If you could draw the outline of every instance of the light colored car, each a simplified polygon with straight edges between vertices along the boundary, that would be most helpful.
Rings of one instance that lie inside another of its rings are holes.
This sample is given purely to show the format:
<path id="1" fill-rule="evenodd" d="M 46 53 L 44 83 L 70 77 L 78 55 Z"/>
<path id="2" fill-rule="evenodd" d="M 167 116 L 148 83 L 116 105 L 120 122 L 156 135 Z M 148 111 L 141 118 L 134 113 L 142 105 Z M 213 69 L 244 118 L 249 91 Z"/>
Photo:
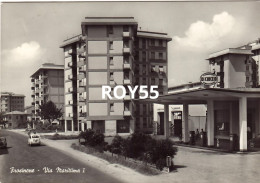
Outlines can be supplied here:
<path id="1" fill-rule="evenodd" d="M 32 133 L 30 135 L 29 133 L 28 141 L 28 145 L 32 146 L 33 145 L 40 145 L 41 143 L 40 136 L 38 134 Z"/>
<path id="2" fill-rule="evenodd" d="M 7 148 L 7 141 L 5 137 L 0 137 L 0 148 Z"/>

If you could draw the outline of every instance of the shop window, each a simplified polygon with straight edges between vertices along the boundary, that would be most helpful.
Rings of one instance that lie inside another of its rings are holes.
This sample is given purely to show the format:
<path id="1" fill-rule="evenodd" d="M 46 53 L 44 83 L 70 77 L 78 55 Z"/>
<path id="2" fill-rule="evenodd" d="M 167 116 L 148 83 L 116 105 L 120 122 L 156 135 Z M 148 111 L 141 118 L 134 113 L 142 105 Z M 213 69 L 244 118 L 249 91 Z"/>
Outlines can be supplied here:
<path id="1" fill-rule="evenodd" d="M 128 119 L 124 119 L 126 120 L 117 120 L 117 133 L 129 133 L 130 131 L 130 124 L 129 126 L 130 122 Z"/>

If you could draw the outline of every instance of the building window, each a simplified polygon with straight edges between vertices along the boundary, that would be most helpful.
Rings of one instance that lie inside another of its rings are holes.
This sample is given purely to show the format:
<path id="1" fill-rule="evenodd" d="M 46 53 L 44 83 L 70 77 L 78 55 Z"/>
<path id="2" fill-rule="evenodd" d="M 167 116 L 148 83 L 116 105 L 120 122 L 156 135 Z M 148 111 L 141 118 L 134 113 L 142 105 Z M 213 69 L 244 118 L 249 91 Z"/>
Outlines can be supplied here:
<path id="1" fill-rule="evenodd" d="M 124 25 L 123 28 L 123 32 L 129 32 L 129 26 L 128 25 Z"/>
<path id="2" fill-rule="evenodd" d="M 110 41 L 109 44 L 109 49 L 112 50 L 113 50 L 113 41 Z"/>
<path id="3" fill-rule="evenodd" d="M 114 112 L 114 103 L 110 103 L 110 112 Z"/>
<path id="4" fill-rule="evenodd" d="M 159 59 L 163 59 L 163 53 L 160 52 L 159 55 Z"/>
<path id="5" fill-rule="evenodd" d="M 113 81 L 114 80 L 113 73 L 114 72 L 110 72 L 110 81 Z"/>
<path id="6" fill-rule="evenodd" d="M 144 39 L 142 39 L 142 48 L 146 48 L 146 40 Z"/>
<path id="7" fill-rule="evenodd" d="M 146 61 L 146 52 L 144 50 L 142 53 L 142 60 L 145 61 Z"/>
<path id="8" fill-rule="evenodd" d="M 113 26 L 110 25 L 106 28 L 108 28 L 108 34 L 113 34 Z"/>
<path id="9" fill-rule="evenodd" d="M 151 59 L 155 59 L 155 52 L 151 52 Z"/>
<path id="10" fill-rule="evenodd" d="M 155 44 L 155 40 L 153 38 L 151 41 L 151 46 L 154 46 Z"/>
<path id="11" fill-rule="evenodd" d="M 246 82 L 249 82 L 250 81 L 249 77 L 246 77 Z"/>
<path id="12" fill-rule="evenodd" d="M 159 46 L 163 46 L 163 41 L 161 40 L 159 40 Z"/>
<path id="13" fill-rule="evenodd" d="M 110 65 L 113 65 L 114 64 L 113 59 L 113 57 L 110 57 Z"/>

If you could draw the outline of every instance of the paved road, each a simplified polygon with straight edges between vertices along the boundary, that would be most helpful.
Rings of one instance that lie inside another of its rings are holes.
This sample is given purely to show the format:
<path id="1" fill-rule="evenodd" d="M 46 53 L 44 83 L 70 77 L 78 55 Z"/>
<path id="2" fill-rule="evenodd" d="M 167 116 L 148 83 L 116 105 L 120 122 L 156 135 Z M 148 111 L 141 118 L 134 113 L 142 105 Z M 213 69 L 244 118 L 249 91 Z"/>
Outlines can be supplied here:
<path id="1" fill-rule="evenodd" d="M 103 173 L 98 170 L 86 165 L 78 160 L 70 157 L 57 150 L 50 147 L 44 145 L 31 147 L 27 145 L 27 138 L 24 136 L 10 131 L 0 130 L 0 136 L 6 136 L 8 143 L 8 149 L 0 149 L 0 183 L 35 183 L 33 182 L 41 183 L 81 183 L 85 182 L 94 183 L 96 182 L 101 183 L 105 183 L 112 182 L 110 183 L 120 182 L 120 181 L 110 176 Z M 14 172 L 23 169 L 30 169 L 30 171 L 34 171 L 34 173 L 16 173 Z M 68 171 L 76 171 L 81 173 L 61 173 L 63 170 Z M 49 174 L 43 170 L 45 166 L 45 170 L 49 169 Z M 57 172 L 57 168 L 60 168 L 60 172 Z M 12 167 L 14 168 L 12 172 Z"/>

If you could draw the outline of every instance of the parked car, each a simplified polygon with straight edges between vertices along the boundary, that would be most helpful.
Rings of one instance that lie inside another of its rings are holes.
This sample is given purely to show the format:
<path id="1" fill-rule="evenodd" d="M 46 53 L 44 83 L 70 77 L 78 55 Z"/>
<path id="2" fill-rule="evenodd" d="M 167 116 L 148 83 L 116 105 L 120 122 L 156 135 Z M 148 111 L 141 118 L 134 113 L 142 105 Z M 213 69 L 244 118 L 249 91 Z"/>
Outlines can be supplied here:
<path id="1" fill-rule="evenodd" d="M 0 137 L 0 148 L 7 148 L 7 141 L 5 137 Z"/>
<path id="2" fill-rule="evenodd" d="M 41 143 L 40 136 L 38 134 L 34 133 L 30 133 L 28 139 L 28 145 L 32 146 L 33 145 L 40 145 Z"/>

